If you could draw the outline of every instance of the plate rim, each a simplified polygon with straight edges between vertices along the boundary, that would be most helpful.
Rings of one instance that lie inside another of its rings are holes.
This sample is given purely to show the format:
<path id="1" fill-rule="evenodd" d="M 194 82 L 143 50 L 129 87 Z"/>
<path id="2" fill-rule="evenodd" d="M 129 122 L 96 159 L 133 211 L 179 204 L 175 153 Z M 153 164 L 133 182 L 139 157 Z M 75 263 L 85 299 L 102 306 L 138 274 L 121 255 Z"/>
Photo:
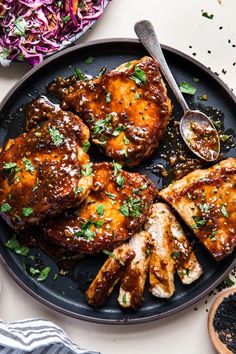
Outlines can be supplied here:
<path id="1" fill-rule="evenodd" d="M 186 302 L 176 307 L 165 312 L 145 317 L 129 318 L 128 315 L 121 319 L 116 319 L 100 318 L 88 315 L 79 314 L 70 310 L 65 309 L 49 301 L 35 292 L 18 277 L 10 267 L 1 254 L 0 255 L 0 261 L 4 268 L 15 282 L 25 291 L 35 299 L 52 309 L 58 312 L 71 317 L 90 322 L 104 324 L 137 324 L 149 322 L 169 317 L 180 312 L 181 311 L 188 308 L 199 301 L 219 284 L 236 265 L 236 257 L 222 274 L 208 287 L 198 295 Z M 142 46 L 139 40 L 131 38 L 109 38 L 107 39 L 96 40 L 74 45 L 55 54 L 46 59 L 40 64 L 30 70 L 20 79 L 17 82 L 7 93 L 0 104 L 0 115 L 3 108 L 11 98 L 15 91 L 19 89 L 32 75 L 63 55 L 67 55 L 68 53 L 92 46 L 100 46 L 100 45 L 124 43 L 125 44 L 130 43 Z M 214 73 L 204 65 L 188 55 L 174 48 L 165 45 L 161 45 L 163 49 L 180 57 L 185 59 L 205 72 L 213 78 L 227 93 L 236 105 L 236 97 L 229 87 Z"/>

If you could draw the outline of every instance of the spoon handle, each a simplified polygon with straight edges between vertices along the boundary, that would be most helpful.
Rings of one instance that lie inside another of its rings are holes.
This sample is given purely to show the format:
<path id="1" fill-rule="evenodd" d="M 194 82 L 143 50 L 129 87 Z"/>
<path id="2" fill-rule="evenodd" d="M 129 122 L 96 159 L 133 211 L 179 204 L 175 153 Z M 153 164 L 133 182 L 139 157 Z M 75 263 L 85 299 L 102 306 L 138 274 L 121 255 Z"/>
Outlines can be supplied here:
<path id="1" fill-rule="evenodd" d="M 140 41 L 144 46 L 153 58 L 158 61 L 161 70 L 163 74 L 175 95 L 182 108 L 184 112 L 189 111 L 189 108 L 170 70 L 166 61 L 159 42 L 156 36 L 153 26 L 148 20 L 143 20 L 136 23 L 134 27 L 136 34 Z"/>

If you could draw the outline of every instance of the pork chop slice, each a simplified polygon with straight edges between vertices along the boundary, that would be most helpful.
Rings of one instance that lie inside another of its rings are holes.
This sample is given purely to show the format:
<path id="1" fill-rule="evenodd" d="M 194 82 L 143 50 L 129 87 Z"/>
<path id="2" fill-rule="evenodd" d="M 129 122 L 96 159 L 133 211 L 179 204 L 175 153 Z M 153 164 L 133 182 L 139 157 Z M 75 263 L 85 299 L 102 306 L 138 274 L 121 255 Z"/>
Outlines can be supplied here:
<path id="1" fill-rule="evenodd" d="M 86 200 L 77 209 L 51 219 L 42 224 L 42 232 L 45 238 L 72 251 L 80 253 L 96 254 L 104 250 L 111 250 L 140 230 L 151 212 L 152 204 L 157 192 L 155 185 L 145 176 L 140 174 L 123 171 L 121 164 L 104 162 L 102 163 L 97 163 L 90 167 L 93 172 L 93 188 Z"/>
<path id="2" fill-rule="evenodd" d="M 218 260 L 222 259 L 232 253 L 236 245 L 236 158 L 228 158 L 207 169 L 199 169 L 192 172 L 181 179 L 174 182 L 160 192 L 161 197 L 173 207 L 190 227 L 196 236 L 205 246 L 214 258 Z"/>
<path id="3" fill-rule="evenodd" d="M 109 157 L 122 164 L 128 166 L 135 166 L 148 157 L 154 152 L 163 136 L 171 115 L 172 109 L 171 102 L 167 95 L 167 91 L 159 70 L 158 63 L 149 57 L 144 57 L 139 60 L 135 60 L 124 64 L 98 78 L 83 81 L 77 80 L 73 77 L 68 79 L 58 78 L 49 86 L 49 91 L 60 95 L 62 99 L 62 109 L 67 109 L 74 110 L 84 121 L 90 129 L 93 142 Z"/>
<path id="4" fill-rule="evenodd" d="M 16 230 L 20 230 L 33 224 L 38 224 L 47 217 L 60 213 L 65 209 L 79 205 L 87 196 L 92 186 L 93 180 L 92 176 L 86 173 L 87 167 L 90 162 L 89 156 L 83 151 L 83 144 L 88 142 L 89 136 L 89 131 L 82 121 L 77 120 L 71 112 L 64 112 L 60 111 L 54 115 L 54 117 L 40 127 L 23 134 L 14 139 L 11 139 L 4 145 L 0 154 L 0 208 L 1 214 L 11 227 Z"/>

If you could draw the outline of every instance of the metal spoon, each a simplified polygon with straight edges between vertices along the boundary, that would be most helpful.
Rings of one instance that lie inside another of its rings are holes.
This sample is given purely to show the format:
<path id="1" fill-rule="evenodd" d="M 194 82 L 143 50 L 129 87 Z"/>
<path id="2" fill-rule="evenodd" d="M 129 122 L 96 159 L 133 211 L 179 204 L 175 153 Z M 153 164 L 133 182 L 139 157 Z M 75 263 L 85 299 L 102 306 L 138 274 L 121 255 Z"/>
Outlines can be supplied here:
<path id="1" fill-rule="evenodd" d="M 220 149 L 220 140 L 217 131 L 209 118 L 201 112 L 196 110 L 190 110 L 168 66 L 152 25 L 148 20 L 144 20 L 136 23 L 134 28 L 138 38 L 153 58 L 158 61 L 161 70 L 182 108 L 184 112 L 184 114 L 180 122 L 180 132 L 183 139 L 192 152 L 204 160 L 209 161 L 214 161 L 219 157 Z"/>

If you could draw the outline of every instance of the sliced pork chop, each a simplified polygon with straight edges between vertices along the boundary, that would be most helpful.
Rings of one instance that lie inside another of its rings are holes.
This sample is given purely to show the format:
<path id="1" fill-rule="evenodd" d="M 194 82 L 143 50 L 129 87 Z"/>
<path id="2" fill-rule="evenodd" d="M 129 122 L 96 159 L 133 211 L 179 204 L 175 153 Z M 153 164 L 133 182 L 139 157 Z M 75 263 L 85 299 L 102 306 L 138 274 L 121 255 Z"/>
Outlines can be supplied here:
<path id="1" fill-rule="evenodd" d="M 164 229 L 169 229 L 169 232 L 173 240 L 173 248 L 171 254 L 171 256 L 174 261 L 175 268 L 183 284 L 189 284 L 195 281 L 202 275 L 203 271 L 201 266 L 198 261 L 186 236 L 179 222 L 173 213 L 168 205 L 163 203 L 156 203 L 153 207 L 155 211 L 158 215 Z"/>
<path id="2" fill-rule="evenodd" d="M 172 183 L 166 188 L 159 193 L 179 214 L 183 219 L 191 228 L 201 243 L 203 243 L 214 258 L 219 260 L 227 256 L 232 253 L 236 245 L 236 158 L 229 158 L 205 170 L 197 169 L 181 179 Z"/>
<path id="3" fill-rule="evenodd" d="M 104 304 L 114 288 L 124 273 L 125 270 L 129 265 L 135 255 L 131 247 L 127 244 L 124 244 L 114 249 L 114 250 L 108 258 L 98 273 L 86 292 L 86 297 L 87 301 L 91 306 L 96 307 L 100 307 Z"/>
<path id="4" fill-rule="evenodd" d="M 150 282 L 150 290 L 153 295 L 160 298 L 170 298 L 173 294 L 175 290 L 174 280 L 175 268 L 175 261 L 172 254 L 174 247 L 174 241 L 171 232 L 170 225 L 165 222 L 165 216 L 163 212 L 159 210 L 158 203 L 153 205 L 152 213 L 145 225 L 145 230 L 152 236 L 154 245 L 150 258 L 149 280 Z"/>
<path id="5" fill-rule="evenodd" d="M 150 254 L 153 244 L 151 235 L 147 232 L 143 231 L 136 234 L 129 240 L 129 245 L 134 252 L 135 252 L 135 256 L 126 270 L 122 278 L 119 293 L 118 301 L 121 307 L 125 308 L 129 308 L 136 309 L 143 303 L 144 299 L 144 289 L 149 267 Z"/>
<path id="6" fill-rule="evenodd" d="M 156 61 L 149 57 L 143 57 L 142 59 L 129 62 L 122 65 L 98 78 L 82 81 L 76 81 L 74 77 L 68 79 L 58 78 L 49 86 L 49 91 L 59 94 L 62 99 L 62 109 L 67 109 L 74 110 L 84 121 L 89 126 L 93 142 L 108 156 L 126 166 L 134 166 L 140 163 L 144 159 L 150 156 L 157 147 L 164 134 L 167 125 L 169 121 L 172 109 L 171 102 L 167 95 L 167 91 Z"/>
<path id="7" fill-rule="evenodd" d="M 69 249 L 75 252 L 95 254 L 105 250 L 111 250 L 119 244 L 129 238 L 141 229 L 151 212 L 153 201 L 157 192 L 155 185 L 146 176 L 136 173 L 130 173 L 122 170 L 122 165 L 115 163 L 104 163 L 95 164 L 87 169 L 87 173 L 93 173 L 93 188 L 86 200 L 81 205 L 78 209 L 48 220 L 42 226 L 43 234 L 45 238 Z"/>

